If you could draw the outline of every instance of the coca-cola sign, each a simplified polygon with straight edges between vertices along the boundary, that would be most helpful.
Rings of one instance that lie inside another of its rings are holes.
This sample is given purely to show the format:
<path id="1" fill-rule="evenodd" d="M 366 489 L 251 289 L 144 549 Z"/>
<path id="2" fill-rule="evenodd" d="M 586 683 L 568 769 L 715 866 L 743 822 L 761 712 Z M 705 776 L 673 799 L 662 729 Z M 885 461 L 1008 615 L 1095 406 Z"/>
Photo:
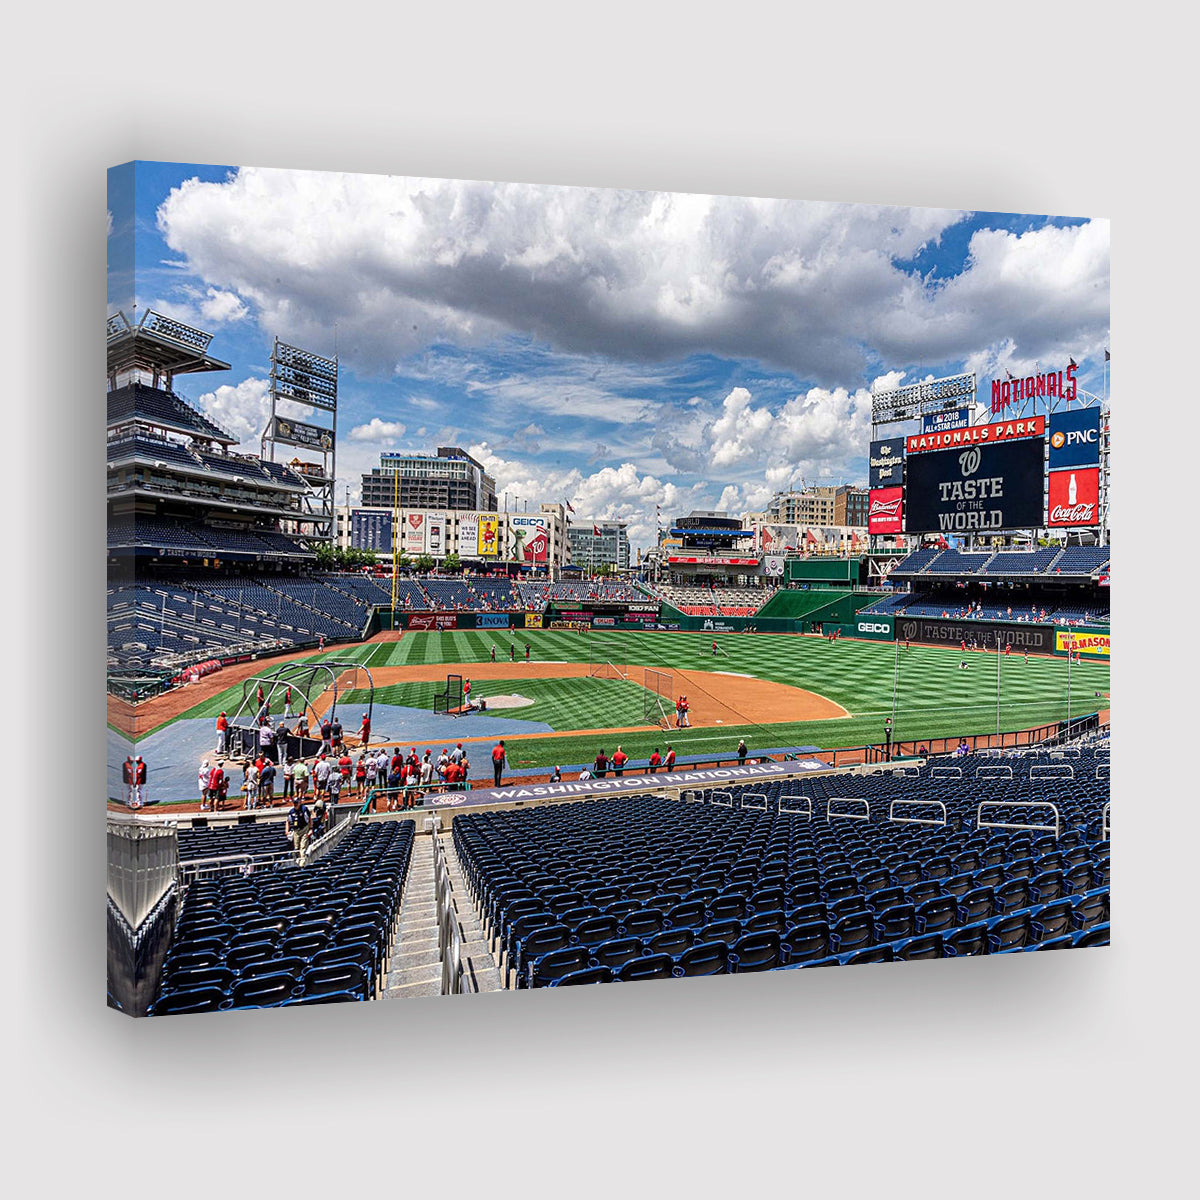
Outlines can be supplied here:
<path id="1" fill-rule="evenodd" d="M 1099 524 L 1099 499 L 1098 495 L 1099 473 L 1097 468 L 1078 469 L 1049 472 L 1048 505 L 1047 525 L 1051 527 L 1095 526 Z"/>
<path id="2" fill-rule="evenodd" d="M 869 494 L 868 513 L 868 530 L 870 534 L 901 533 L 902 525 L 903 490 L 900 486 L 891 488 L 872 489 Z"/>

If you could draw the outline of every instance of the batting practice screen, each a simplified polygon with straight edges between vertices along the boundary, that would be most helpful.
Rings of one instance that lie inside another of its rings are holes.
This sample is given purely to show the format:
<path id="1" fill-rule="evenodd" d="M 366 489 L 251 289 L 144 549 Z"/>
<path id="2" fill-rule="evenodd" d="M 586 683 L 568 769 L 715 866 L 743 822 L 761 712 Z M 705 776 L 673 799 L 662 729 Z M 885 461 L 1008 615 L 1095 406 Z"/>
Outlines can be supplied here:
<path id="1" fill-rule="evenodd" d="M 984 445 L 979 445 L 908 455 L 906 471 L 906 532 L 968 533 L 1039 527 L 1044 525 L 1044 436 Z"/>

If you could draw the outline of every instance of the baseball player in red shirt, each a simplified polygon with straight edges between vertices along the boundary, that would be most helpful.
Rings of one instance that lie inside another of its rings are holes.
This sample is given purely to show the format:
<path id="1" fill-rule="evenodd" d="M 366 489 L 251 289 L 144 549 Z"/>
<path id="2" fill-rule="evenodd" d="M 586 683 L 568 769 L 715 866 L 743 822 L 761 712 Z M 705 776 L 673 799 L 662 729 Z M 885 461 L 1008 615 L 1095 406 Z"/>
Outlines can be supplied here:
<path id="1" fill-rule="evenodd" d="M 362 745 L 366 747 L 369 742 L 371 724 L 369 714 L 363 713 L 360 731 L 360 737 Z"/>

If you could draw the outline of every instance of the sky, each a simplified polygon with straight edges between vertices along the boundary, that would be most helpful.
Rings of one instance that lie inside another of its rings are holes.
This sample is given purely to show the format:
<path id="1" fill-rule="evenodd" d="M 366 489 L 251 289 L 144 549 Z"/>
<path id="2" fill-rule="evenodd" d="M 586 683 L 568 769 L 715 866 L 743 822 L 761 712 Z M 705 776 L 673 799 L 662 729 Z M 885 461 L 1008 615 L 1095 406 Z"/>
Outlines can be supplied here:
<path id="1" fill-rule="evenodd" d="M 107 309 L 135 317 L 149 307 L 213 334 L 210 353 L 232 365 L 228 373 L 179 377 L 175 389 L 255 453 L 266 421 L 269 359 L 274 337 L 339 361 L 337 503 L 359 501 L 362 476 L 390 449 L 432 453 L 439 444 L 464 446 L 495 475 L 503 509 L 569 501 L 577 520 L 627 520 L 633 547 L 653 545 L 657 504 L 664 524 L 695 509 L 760 511 L 775 492 L 810 484 L 866 483 L 871 389 L 967 371 L 976 372 L 981 403 L 990 401 L 990 380 L 1079 364 L 1079 387 L 1099 394 L 1109 334 L 1109 224 L 1102 219 L 235 167 L 141 162 L 109 172 Z"/>

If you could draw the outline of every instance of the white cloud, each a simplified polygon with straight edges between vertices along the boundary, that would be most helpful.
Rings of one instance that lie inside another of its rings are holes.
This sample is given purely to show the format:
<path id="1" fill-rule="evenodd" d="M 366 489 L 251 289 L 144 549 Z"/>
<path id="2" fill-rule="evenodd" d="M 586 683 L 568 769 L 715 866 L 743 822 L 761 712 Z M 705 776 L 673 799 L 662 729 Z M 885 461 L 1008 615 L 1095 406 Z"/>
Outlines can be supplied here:
<path id="1" fill-rule="evenodd" d="M 373 417 L 369 423 L 356 426 L 352 428 L 348 436 L 351 441 L 371 442 L 389 446 L 394 445 L 395 441 L 403 437 L 406 431 L 406 427 L 402 422 L 384 421 L 378 417 Z"/>
<path id="2" fill-rule="evenodd" d="M 718 412 L 681 433 L 672 427 L 660 429 L 653 439 L 654 447 L 679 471 L 719 480 L 740 479 L 741 490 L 726 489 L 727 496 L 740 498 L 722 507 L 741 505 L 752 508 L 769 498 L 770 492 L 800 485 L 801 481 L 851 480 L 859 460 L 866 456 L 870 435 L 871 393 L 866 388 L 857 390 L 812 388 L 774 409 L 765 404 L 755 405 L 751 392 L 738 386 L 726 395 Z M 771 490 L 763 495 L 763 484 Z"/>
<path id="3" fill-rule="evenodd" d="M 323 345 L 335 320 L 345 354 L 359 366 L 383 370 L 402 356 L 439 341 L 473 345 L 515 330 L 562 350 L 635 360 L 670 358 L 702 350 L 776 362 L 814 378 L 847 378 L 862 369 L 862 344 L 896 308 L 920 313 L 928 289 L 896 266 L 963 216 L 956 211 L 244 168 L 224 183 L 188 181 L 170 193 L 157 214 L 165 241 L 206 283 L 253 300 L 265 325 L 304 344 Z"/>
<path id="4" fill-rule="evenodd" d="M 241 320 L 248 316 L 248 309 L 242 300 L 235 293 L 208 287 L 206 298 L 199 304 L 199 313 L 204 324 L 208 326 L 217 326 Z"/>
<path id="5" fill-rule="evenodd" d="M 258 453 L 261 448 L 261 437 L 268 420 L 270 409 L 269 380 L 251 377 L 235 385 L 221 385 L 211 392 L 201 394 L 195 401 L 196 406 L 225 431 L 237 438 L 239 452 Z"/>

